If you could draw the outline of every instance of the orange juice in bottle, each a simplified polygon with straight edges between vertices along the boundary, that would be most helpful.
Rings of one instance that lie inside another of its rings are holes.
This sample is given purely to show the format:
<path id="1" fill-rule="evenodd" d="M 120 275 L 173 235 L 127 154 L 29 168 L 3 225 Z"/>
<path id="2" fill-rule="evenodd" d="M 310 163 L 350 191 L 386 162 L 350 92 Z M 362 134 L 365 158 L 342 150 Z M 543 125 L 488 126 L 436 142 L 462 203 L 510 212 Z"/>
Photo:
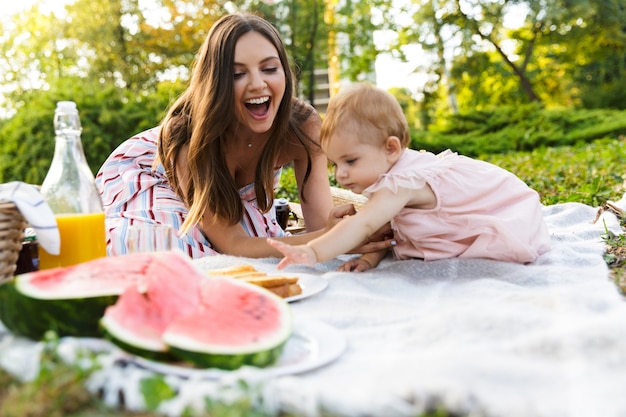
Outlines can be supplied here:
<path id="1" fill-rule="evenodd" d="M 60 254 L 50 254 L 42 249 L 40 255 L 40 269 L 68 266 L 106 256 L 106 246 L 104 213 L 100 195 L 95 185 L 95 178 L 87 163 L 81 140 L 81 127 L 76 104 L 70 101 L 57 102 L 54 119 L 55 135 L 55 151 L 49 170 L 42 184 L 41 193 L 55 215 L 60 235 Z"/>
<path id="2" fill-rule="evenodd" d="M 79 214 L 62 214 L 56 216 L 58 228 L 59 228 L 61 244 L 59 255 L 52 255 L 48 253 L 44 249 L 40 247 L 40 269 L 45 269 L 73 265 L 106 256 L 106 248 L 104 214 L 104 213 Z"/>

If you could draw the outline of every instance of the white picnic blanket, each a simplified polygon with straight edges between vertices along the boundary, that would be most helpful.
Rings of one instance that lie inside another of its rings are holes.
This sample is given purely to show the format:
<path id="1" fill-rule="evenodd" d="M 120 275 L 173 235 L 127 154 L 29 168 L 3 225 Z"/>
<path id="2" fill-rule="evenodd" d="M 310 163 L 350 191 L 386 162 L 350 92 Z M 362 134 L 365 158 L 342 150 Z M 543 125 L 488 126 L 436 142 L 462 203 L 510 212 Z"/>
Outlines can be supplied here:
<path id="1" fill-rule="evenodd" d="M 619 222 L 608 212 L 594 225 L 597 209 L 576 202 L 545 207 L 545 216 L 552 238 L 552 250 L 529 266 L 485 260 L 452 259 L 433 262 L 385 260 L 376 270 L 364 273 L 334 273 L 341 260 L 334 260 L 312 267 L 296 266 L 286 271 L 318 275 L 329 281 L 326 291 L 291 304 L 295 318 L 321 321 L 338 329 L 348 342 L 345 352 L 330 364 L 301 374 L 269 377 L 245 369 L 217 382 L 166 378 L 179 395 L 161 404 L 159 410 L 169 415 L 179 415 L 185 406 L 201 406 L 204 395 L 234 399 L 240 378 L 259 388 L 254 401 L 269 414 L 282 410 L 313 417 L 325 410 L 340 416 L 413 416 L 439 404 L 452 412 L 485 416 L 527 417 L 584 416 L 618 417 L 626 414 L 626 302 L 610 278 L 603 256 L 605 247 L 601 236 L 607 229 L 620 234 Z M 89 389 L 104 392 L 105 401 L 114 406 L 122 390 L 128 409 L 145 408 L 137 381 L 151 372 L 112 361 L 90 379 Z M 204 269 L 250 263 L 266 271 L 278 262 L 275 258 L 257 260 L 227 256 L 213 256 L 195 262 Z M 626 199 L 616 203 L 626 208 Z"/>

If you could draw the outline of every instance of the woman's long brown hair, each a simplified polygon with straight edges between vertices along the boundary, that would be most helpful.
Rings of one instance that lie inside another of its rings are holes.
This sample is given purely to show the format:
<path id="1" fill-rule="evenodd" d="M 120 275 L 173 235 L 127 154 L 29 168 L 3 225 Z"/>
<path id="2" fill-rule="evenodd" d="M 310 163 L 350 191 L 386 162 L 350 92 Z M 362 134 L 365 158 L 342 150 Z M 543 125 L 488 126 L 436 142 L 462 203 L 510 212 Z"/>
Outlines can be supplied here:
<path id="1" fill-rule="evenodd" d="M 213 215 L 212 222 L 221 220 L 233 225 L 242 220 L 244 211 L 238 188 L 228 169 L 225 158 L 226 140 L 225 133 L 231 125 L 234 116 L 234 54 L 237 41 L 243 34 L 253 31 L 259 33 L 271 42 L 276 49 L 285 72 L 285 91 L 267 141 L 256 168 L 254 184 L 258 207 L 266 213 L 273 205 L 274 171 L 277 157 L 287 138 L 295 138 L 304 145 L 309 157 L 308 177 L 310 170 L 310 141 L 295 124 L 300 122 L 304 112 L 294 97 L 294 81 L 285 47 L 279 34 L 271 24 L 258 16 L 247 14 L 232 14 L 218 20 L 211 29 L 194 63 L 190 85 L 171 107 L 163 121 L 158 144 L 158 157 L 173 188 L 190 209 L 181 229 L 183 234 L 193 225 L 200 222 L 208 209 Z M 176 162 L 179 154 L 185 144 L 188 144 L 188 168 L 186 173 L 177 173 Z M 178 174 L 187 174 L 187 187 L 182 190 Z"/>

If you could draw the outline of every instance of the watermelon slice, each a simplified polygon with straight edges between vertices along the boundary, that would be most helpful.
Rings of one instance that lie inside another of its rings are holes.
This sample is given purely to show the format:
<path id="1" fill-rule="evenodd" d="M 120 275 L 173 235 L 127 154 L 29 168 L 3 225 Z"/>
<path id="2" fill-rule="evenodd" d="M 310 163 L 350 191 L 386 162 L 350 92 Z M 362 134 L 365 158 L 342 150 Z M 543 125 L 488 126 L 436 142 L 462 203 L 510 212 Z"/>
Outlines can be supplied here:
<path id="1" fill-rule="evenodd" d="M 276 362 L 292 332 L 292 318 L 289 306 L 284 300 L 271 292 L 255 285 L 225 277 L 204 279 L 201 286 L 200 306 L 192 314 L 179 317 L 164 331 L 163 338 L 173 354 L 200 367 L 230 369 L 236 369 L 244 365 L 263 367 Z"/>
<path id="2" fill-rule="evenodd" d="M 123 256 L 102 258 L 72 266 L 38 271 L 18 276 L 0 286 L 0 320 L 11 332 L 37 340 L 41 339 L 47 330 L 54 330 L 61 336 L 100 337 L 102 334 L 99 322 L 108 306 L 114 304 L 125 289 L 131 286 L 141 288 L 145 287 L 147 274 L 155 274 L 161 269 L 160 265 L 170 268 L 189 263 L 183 255 L 172 252 L 159 254 L 141 253 Z"/>
<path id="3" fill-rule="evenodd" d="M 160 360 L 172 360 L 167 348 L 162 339 L 162 335 L 168 325 L 179 316 L 190 314 L 199 306 L 199 286 L 201 275 L 190 265 L 183 265 L 178 263 L 159 265 L 158 270 L 149 271 L 145 289 L 141 291 L 135 287 L 130 287 L 122 294 L 114 305 L 107 307 L 101 322 L 108 338 L 123 349 L 129 352 L 148 358 Z"/>
<path id="4" fill-rule="evenodd" d="M 225 369 L 235 369 L 247 364 L 262 367 L 274 363 L 279 357 L 292 331 L 292 319 L 289 305 L 284 299 L 261 287 L 227 277 L 207 277 L 202 273 L 191 269 L 188 274 L 165 279 L 161 275 L 150 278 L 144 294 L 132 288 L 122 294 L 116 304 L 107 308 L 102 321 L 102 325 L 113 342 L 123 349 L 146 358 L 170 361 L 174 358 L 202 367 L 213 367 Z"/>

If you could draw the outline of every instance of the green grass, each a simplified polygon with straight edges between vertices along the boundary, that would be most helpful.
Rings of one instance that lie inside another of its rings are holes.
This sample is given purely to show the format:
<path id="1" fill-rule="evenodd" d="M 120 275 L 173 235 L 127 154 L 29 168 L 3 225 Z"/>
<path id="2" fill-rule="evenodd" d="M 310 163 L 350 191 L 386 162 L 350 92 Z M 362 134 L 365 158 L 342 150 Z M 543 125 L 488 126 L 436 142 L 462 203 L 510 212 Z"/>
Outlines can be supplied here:
<path id="1" fill-rule="evenodd" d="M 549 148 L 542 148 L 527 152 L 488 155 L 481 158 L 509 170 L 517 175 L 540 194 L 542 201 L 545 205 L 576 201 L 593 206 L 600 206 L 608 200 L 615 200 L 620 198 L 623 192 L 623 184 L 626 173 L 626 138 L 618 139 L 602 139 L 586 144 Z"/>

